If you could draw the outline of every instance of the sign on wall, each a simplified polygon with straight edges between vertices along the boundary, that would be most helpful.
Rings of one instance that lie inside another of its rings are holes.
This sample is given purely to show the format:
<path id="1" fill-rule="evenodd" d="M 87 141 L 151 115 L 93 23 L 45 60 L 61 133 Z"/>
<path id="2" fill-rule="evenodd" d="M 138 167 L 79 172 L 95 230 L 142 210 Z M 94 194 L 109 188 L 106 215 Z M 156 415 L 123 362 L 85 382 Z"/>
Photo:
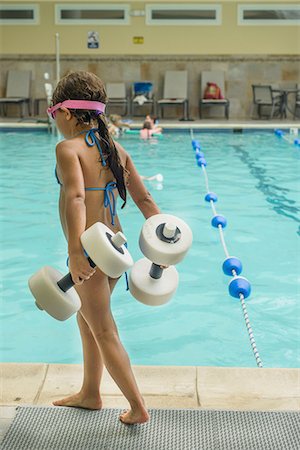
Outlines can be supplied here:
<path id="1" fill-rule="evenodd" d="M 133 39 L 133 44 L 144 44 L 144 37 L 142 36 L 134 36 Z"/>
<path id="2" fill-rule="evenodd" d="M 87 43 L 87 47 L 93 49 L 99 48 L 99 35 L 97 31 L 89 31 L 88 34 Z"/>

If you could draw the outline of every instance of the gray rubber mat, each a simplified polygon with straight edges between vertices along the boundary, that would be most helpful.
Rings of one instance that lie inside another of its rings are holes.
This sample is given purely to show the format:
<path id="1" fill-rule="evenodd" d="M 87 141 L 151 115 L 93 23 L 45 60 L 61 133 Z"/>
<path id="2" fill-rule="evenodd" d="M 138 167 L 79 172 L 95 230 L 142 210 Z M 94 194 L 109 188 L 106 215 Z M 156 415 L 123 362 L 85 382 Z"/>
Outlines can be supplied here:
<path id="1" fill-rule="evenodd" d="M 20 407 L 15 418 L 2 443 L 1 450 L 94 450 L 98 449 L 115 450 L 226 450 L 299 450 L 300 436 L 300 412 L 269 412 L 214 410 L 162 410 L 154 409 L 150 410 L 151 420 L 146 424 L 130 426 L 122 424 L 118 419 L 121 409 L 105 409 L 98 411 L 90 411 L 70 408 L 40 407 Z"/>

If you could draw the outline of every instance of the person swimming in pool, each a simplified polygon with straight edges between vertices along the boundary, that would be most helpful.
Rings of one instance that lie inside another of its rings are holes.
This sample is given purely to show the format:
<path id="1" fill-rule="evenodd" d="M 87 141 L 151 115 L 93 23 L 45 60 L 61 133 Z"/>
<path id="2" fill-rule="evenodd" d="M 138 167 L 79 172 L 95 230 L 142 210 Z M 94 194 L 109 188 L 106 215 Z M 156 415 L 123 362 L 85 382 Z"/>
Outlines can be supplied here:
<path id="1" fill-rule="evenodd" d="M 120 420 L 127 424 L 142 423 L 148 421 L 149 415 L 133 374 L 128 355 L 121 342 L 110 306 L 110 298 L 118 279 L 111 279 L 98 268 L 92 268 L 89 264 L 81 244 L 80 237 L 84 230 L 98 221 L 103 222 L 115 233 L 122 230 L 116 210 L 116 198 L 120 196 L 125 207 L 128 192 L 146 219 L 161 212 L 144 185 L 130 156 L 120 144 L 112 139 L 108 131 L 107 122 L 104 114 L 107 98 L 103 82 L 94 74 L 82 71 L 71 73 L 60 80 L 53 93 L 52 100 L 52 107 L 48 108 L 48 113 L 56 122 L 57 127 L 65 139 L 56 145 L 56 173 L 60 188 L 59 210 L 62 227 L 68 243 L 69 269 L 82 303 L 77 319 L 82 341 L 84 365 L 84 374 L 82 388 L 75 395 L 53 402 L 57 406 L 79 407 L 93 410 L 101 408 L 100 383 L 104 365 L 130 404 L 130 409 L 119 416 Z"/>
<path id="2" fill-rule="evenodd" d="M 162 128 L 158 126 L 157 125 L 156 120 L 154 119 L 149 115 L 147 115 L 144 121 L 143 126 L 143 127 L 140 131 L 140 137 L 143 139 L 148 139 L 152 137 L 154 133 L 155 134 L 161 134 L 162 132 Z"/>
<path id="3" fill-rule="evenodd" d="M 159 127 L 158 124 L 158 120 L 157 118 L 150 115 L 146 115 L 144 122 L 144 125 L 147 121 L 148 122 L 150 123 L 151 129 L 155 129 L 157 133 L 158 132 L 162 132 L 162 127 Z"/>
<path id="4" fill-rule="evenodd" d="M 110 114 L 108 118 L 108 128 L 109 132 L 113 138 L 118 138 L 123 133 L 124 129 L 130 129 L 130 125 L 128 123 L 124 122 L 121 116 L 116 114 Z"/>

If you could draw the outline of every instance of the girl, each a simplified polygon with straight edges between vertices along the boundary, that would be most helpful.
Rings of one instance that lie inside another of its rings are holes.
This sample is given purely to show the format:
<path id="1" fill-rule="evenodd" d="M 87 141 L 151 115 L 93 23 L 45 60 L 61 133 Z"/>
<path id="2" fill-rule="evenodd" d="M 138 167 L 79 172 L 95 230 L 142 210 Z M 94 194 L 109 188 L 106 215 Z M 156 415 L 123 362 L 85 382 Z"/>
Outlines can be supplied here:
<path id="1" fill-rule="evenodd" d="M 61 186 L 59 204 L 60 218 L 63 230 L 68 242 L 69 268 L 77 291 L 81 299 L 82 306 L 77 316 L 82 342 L 84 363 L 84 377 L 82 387 L 76 394 L 53 403 L 58 406 L 70 406 L 91 409 L 100 409 L 102 405 L 99 388 L 104 364 L 130 404 L 131 409 L 120 415 L 120 420 L 126 424 L 142 423 L 150 419 L 133 374 L 128 356 L 120 340 L 115 322 L 110 309 L 110 300 L 111 294 L 118 280 L 109 278 L 97 268 L 93 269 L 88 262 L 80 241 L 80 236 L 84 230 L 98 221 L 103 222 L 115 233 L 122 229 L 114 206 L 118 194 L 123 201 L 122 209 L 126 202 L 127 190 L 145 218 L 161 212 L 145 187 L 129 155 L 119 143 L 113 141 L 109 134 L 104 113 L 107 98 L 103 82 L 96 75 L 86 72 L 74 72 L 62 78 L 53 92 L 52 105 L 47 111 L 55 121 L 58 129 L 66 139 L 57 144 L 56 151 L 57 164 L 56 171 L 57 180 Z"/>

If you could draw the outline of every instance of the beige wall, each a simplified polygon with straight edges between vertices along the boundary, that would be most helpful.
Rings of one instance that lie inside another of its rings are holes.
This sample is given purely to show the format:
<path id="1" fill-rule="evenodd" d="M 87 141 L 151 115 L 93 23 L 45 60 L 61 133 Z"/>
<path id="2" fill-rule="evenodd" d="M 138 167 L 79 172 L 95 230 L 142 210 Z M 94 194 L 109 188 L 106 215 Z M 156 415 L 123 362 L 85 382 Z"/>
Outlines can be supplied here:
<path id="1" fill-rule="evenodd" d="M 222 26 L 145 26 L 145 17 L 131 17 L 131 25 L 117 26 L 82 25 L 72 26 L 54 25 L 54 9 L 55 1 L 28 1 L 28 3 L 35 3 L 40 5 L 40 25 L 29 25 L 18 26 L 6 25 L 1 27 L 1 50 L 4 55 L 15 54 L 50 55 L 55 53 L 55 33 L 59 32 L 60 38 L 61 55 L 89 55 L 93 57 L 108 55 L 239 55 L 261 54 L 278 55 L 295 55 L 300 53 L 300 28 L 296 26 L 237 26 L 237 4 L 244 2 L 222 1 L 188 2 L 192 3 L 214 3 L 222 5 Z M 99 32 L 101 45 L 99 49 L 87 49 L 87 32 L 92 30 Z M 127 2 L 134 9 L 143 10 L 146 3 L 156 3 L 149 0 L 149 2 Z M 144 45 L 133 44 L 133 36 L 144 36 Z M 177 3 L 170 0 L 165 1 L 169 3 Z M 21 2 L 8 1 L 11 4 Z M 294 4 L 300 3 L 293 1 L 288 2 Z M 77 3 L 72 0 L 66 3 Z M 116 3 L 112 0 L 105 3 Z M 251 0 L 247 3 L 256 3 Z M 286 2 L 281 0 L 281 5 Z M 271 2 L 267 0 L 262 3 Z"/>

